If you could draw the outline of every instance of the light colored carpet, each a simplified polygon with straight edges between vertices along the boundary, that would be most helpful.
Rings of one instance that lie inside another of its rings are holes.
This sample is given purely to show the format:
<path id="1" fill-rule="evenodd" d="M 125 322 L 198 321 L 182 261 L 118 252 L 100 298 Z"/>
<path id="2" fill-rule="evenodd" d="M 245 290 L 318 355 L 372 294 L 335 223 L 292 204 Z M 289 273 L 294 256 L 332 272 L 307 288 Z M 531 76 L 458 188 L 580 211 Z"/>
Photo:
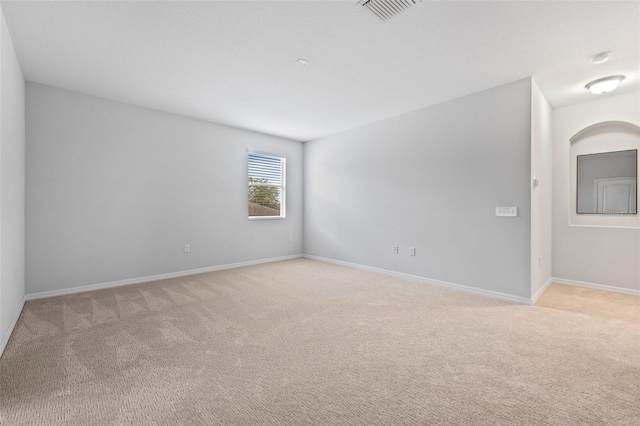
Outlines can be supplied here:
<path id="1" fill-rule="evenodd" d="M 640 325 L 640 297 L 631 295 L 593 289 L 553 283 L 535 303 L 536 306 L 551 308 L 575 312 L 599 317 L 624 321 Z"/>
<path id="2" fill-rule="evenodd" d="M 519 305 L 355 269 L 304 259 L 298 259 L 182 278 L 28 302 L 0 362 L 0 380 L 2 425 L 194 425 L 219 424 L 250 425 L 396 425 L 443 424 L 640 425 L 640 327 L 631 323 L 552 309 Z"/>

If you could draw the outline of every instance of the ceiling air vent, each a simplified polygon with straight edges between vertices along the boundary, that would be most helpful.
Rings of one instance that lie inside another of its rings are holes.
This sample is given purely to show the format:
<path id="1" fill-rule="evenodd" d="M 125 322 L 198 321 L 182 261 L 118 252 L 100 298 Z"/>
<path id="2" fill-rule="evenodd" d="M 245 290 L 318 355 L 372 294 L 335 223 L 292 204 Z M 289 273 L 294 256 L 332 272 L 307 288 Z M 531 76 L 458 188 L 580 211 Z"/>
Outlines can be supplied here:
<path id="1" fill-rule="evenodd" d="M 358 5 L 365 7 L 373 13 L 380 19 L 385 22 L 391 19 L 417 4 L 420 0 L 358 0 Z"/>

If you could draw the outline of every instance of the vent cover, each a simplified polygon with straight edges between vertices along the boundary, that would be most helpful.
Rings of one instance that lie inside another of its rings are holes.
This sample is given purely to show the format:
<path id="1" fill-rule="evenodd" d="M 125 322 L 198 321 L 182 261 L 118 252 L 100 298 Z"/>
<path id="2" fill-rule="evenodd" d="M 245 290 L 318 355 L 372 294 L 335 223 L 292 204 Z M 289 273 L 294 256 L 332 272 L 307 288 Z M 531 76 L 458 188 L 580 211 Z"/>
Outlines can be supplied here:
<path id="1" fill-rule="evenodd" d="M 380 19 L 385 22 L 391 19 L 417 4 L 417 2 L 422 0 L 360 0 L 357 4 L 368 9 Z"/>

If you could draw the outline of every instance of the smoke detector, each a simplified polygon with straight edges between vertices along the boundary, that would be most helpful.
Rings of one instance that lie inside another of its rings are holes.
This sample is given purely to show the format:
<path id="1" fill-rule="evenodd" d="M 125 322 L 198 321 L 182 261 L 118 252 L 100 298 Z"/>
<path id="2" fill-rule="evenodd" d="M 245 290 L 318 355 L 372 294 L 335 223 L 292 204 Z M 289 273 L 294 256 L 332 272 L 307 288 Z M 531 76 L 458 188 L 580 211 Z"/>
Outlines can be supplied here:
<path id="1" fill-rule="evenodd" d="M 610 52 L 602 52 L 595 55 L 591 58 L 591 62 L 595 64 L 598 64 L 606 62 L 610 57 Z"/>
<path id="2" fill-rule="evenodd" d="M 370 11 L 381 20 L 385 22 L 391 19 L 412 7 L 423 0 L 359 0 L 357 4 L 368 9 Z"/>

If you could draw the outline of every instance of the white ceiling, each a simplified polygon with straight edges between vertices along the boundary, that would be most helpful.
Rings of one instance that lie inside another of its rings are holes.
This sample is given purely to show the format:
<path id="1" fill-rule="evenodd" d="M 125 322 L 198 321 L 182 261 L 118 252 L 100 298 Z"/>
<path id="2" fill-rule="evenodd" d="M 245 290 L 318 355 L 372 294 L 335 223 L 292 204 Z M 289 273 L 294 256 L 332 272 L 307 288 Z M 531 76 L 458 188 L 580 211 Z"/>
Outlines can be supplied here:
<path id="1" fill-rule="evenodd" d="M 596 98 L 583 88 L 588 81 L 611 74 L 625 74 L 627 78 L 615 94 L 640 88 L 640 1 L 424 1 L 391 21 L 383 22 L 352 0 L 341 1 L 113 2 L 56 2 L 2 1 L 2 6 L 26 80 L 296 140 L 307 141 L 524 78 L 532 75 L 554 107 Z M 590 56 L 602 51 L 612 51 L 611 60 L 598 66 L 590 63 Z M 308 59 L 308 66 L 297 65 L 297 58 Z"/>

